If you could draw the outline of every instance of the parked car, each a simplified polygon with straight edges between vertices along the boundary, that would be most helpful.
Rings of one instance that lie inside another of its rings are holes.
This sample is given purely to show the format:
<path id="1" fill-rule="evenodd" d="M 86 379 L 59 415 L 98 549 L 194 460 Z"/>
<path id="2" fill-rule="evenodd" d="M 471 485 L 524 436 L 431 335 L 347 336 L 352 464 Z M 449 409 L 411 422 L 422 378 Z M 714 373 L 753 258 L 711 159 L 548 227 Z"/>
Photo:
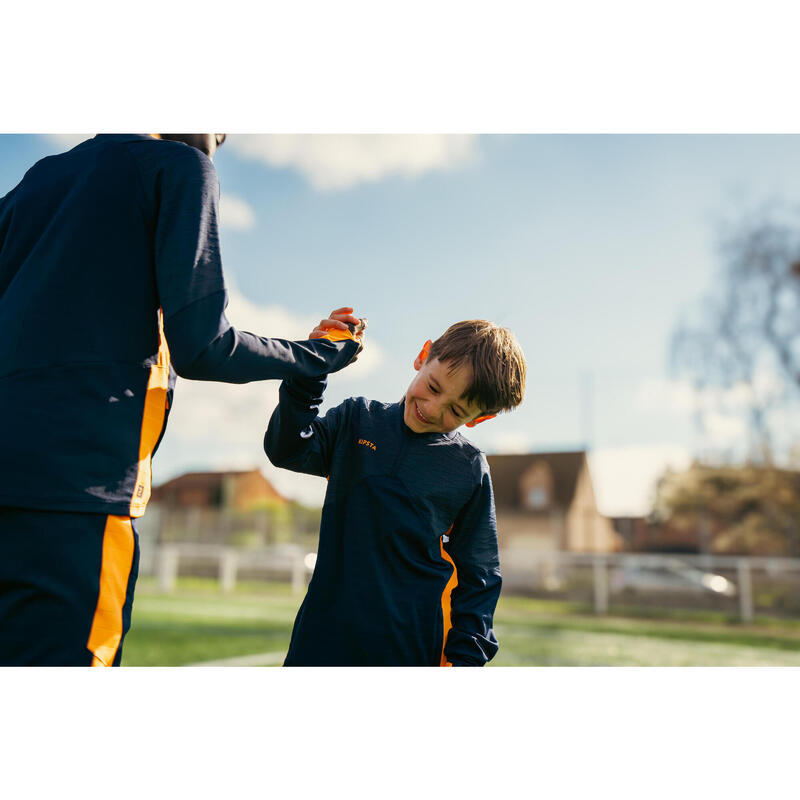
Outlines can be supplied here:
<path id="1" fill-rule="evenodd" d="M 737 594 L 736 584 L 722 575 L 697 568 L 678 559 L 672 559 L 657 566 L 634 562 L 617 568 L 611 573 L 610 584 L 612 592 L 623 593 L 647 593 L 670 592 L 721 595 L 732 597 Z"/>

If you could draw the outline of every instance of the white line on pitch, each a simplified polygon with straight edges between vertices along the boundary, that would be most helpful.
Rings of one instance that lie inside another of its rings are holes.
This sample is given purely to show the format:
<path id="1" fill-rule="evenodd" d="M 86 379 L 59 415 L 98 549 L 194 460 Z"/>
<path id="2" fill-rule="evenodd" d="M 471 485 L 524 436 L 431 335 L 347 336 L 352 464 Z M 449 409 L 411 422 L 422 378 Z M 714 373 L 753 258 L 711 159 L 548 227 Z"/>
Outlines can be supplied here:
<path id="1" fill-rule="evenodd" d="M 268 652 L 254 654 L 226 659 L 208 661 L 186 665 L 192 667 L 233 667 L 256 666 L 273 666 L 282 664 L 285 657 L 285 652 Z"/>

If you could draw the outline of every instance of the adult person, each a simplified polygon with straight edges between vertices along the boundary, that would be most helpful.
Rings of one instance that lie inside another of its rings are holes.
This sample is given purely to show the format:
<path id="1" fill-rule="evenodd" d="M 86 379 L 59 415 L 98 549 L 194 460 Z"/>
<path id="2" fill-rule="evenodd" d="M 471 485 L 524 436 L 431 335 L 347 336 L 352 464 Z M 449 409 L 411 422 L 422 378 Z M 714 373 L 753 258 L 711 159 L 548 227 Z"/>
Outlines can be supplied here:
<path id="1" fill-rule="evenodd" d="M 225 134 L 101 134 L 64 153 L 39 160 L 0 202 L 0 665 L 119 665 L 124 637 L 129 627 L 138 563 L 138 540 L 133 521 L 144 513 L 151 489 L 151 458 L 164 434 L 176 377 L 237 383 L 325 373 L 332 347 L 349 356 L 339 343 L 318 339 L 296 342 L 261 337 L 233 328 L 224 315 L 227 303 L 218 236 L 218 178 L 211 159 Z M 358 320 L 343 307 L 321 322 L 311 338 Z"/>

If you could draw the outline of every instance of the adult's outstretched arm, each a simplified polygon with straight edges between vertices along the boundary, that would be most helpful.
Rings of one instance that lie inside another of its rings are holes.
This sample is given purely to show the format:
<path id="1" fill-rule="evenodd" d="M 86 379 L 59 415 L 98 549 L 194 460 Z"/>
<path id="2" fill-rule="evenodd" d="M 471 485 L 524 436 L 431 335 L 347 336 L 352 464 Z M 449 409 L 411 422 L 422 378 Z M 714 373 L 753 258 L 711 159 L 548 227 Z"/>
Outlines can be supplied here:
<path id="1" fill-rule="evenodd" d="M 155 220 L 154 257 L 157 287 L 172 364 L 179 375 L 190 379 L 242 383 L 258 380 L 313 377 L 337 371 L 349 363 L 351 346 L 345 342 L 315 341 L 292 342 L 284 339 L 268 338 L 234 328 L 224 314 L 228 299 L 223 276 L 219 239 L 219 183 L 212 161 L 197 149 L 175 143 L 163 143 L 169 150 L 169 158 L 164 159 L 156 173 L 148 172 L 144 182 L 151 187 L 153 207 L 157 209 Z"/>
<path id="2" fill-rule="evenodd" d="M 301 341 L 262 337 L 249 332 L 239 330 L 230 325 L 224 313 L 228 293 L 223 291 L 197 301 L 165 320 L 165 333 L 173 365 L 178 375 L 190 379 L 240 383 L 268 379 L 312 378 L 338 371 L 348 365 L 360 346 L 353 340 L 335 341 L 320 338 Z"/>

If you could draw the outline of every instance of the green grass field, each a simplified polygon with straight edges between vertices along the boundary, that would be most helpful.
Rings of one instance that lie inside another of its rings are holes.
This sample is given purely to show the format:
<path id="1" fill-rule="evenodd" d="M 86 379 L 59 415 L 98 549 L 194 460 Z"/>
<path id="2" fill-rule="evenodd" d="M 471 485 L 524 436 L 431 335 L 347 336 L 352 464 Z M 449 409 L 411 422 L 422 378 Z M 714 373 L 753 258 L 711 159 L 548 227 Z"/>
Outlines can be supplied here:
<path id="1" fill-rule="evenodd" d="M 554 601 L 509 596 L 501 598 L 494 621 L 501 648 L 490 666 L 800 666 L 800 620 L 757 619 L 747 627 L 719 613 L 664 612 L 646 617 L 635 616 L 635 609 L 612 608 L 610 616 L 595 618 L 590 609 Z M 222 594 L 214 580 L 180 579 L 176 593 L 168 595 L 158 594 L 152 579 L 141 579 L 137 586 L 132 627 L 125 641 L 123 664 L 127 666 L 172 666 L 232 660 L 231 665 L 280 665 L 288 646 L 293 620 L 302 597 L 292 596 L 288 585 L 277 583 L 241 583 L 233 594 Z"/>

